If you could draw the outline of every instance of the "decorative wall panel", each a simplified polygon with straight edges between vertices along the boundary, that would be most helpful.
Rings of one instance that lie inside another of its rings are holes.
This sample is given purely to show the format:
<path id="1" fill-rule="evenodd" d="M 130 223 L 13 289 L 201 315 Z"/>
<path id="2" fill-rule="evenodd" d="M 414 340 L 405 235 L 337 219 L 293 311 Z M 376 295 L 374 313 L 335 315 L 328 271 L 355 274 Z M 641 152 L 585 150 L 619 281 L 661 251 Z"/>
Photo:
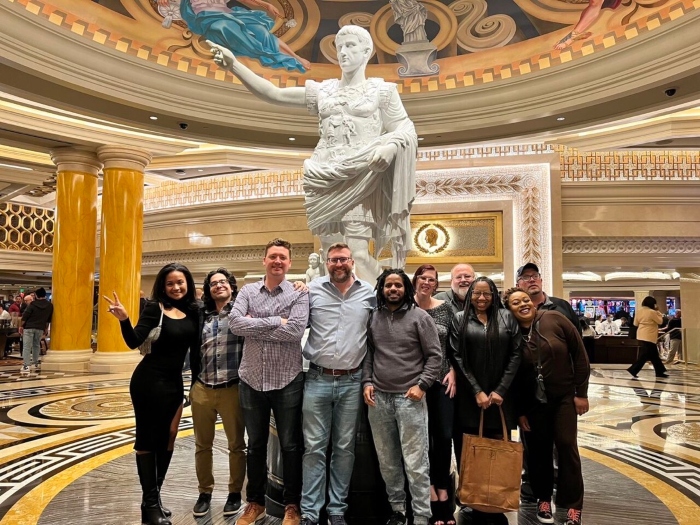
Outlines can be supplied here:
<path id="1" fill-rule="evenodd" d="M 0 203 L 0 249 L 36 252 L 52 252 L 54 227 L 54 212 L 50 210 L 8 203 Z"/>

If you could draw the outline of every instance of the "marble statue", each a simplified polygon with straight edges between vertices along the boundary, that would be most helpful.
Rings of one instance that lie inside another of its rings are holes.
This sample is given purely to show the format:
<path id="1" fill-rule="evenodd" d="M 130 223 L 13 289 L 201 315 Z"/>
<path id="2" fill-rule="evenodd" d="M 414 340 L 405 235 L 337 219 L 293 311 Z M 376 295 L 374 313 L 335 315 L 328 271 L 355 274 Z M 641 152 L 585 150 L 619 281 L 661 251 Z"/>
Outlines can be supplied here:
<path id="1" fill-rule="evenodd" d="M 403 44 L 419 41 L 427 41 L 427 36 L 425 30 L 425 22 L 427 19 L 427 9 L 416 0 L 390 0 L 395 22 L 401 27 L 404 37 Z"/>
<path id="2" fill-rule="evenodd" d="M 309 266 L 305 274 L 305 281 L 307 285 L 313 280 L 324 275 L 323 266 L 321 263 L 321 254 L 312 251 L 308 258 Z"/>
<path id="3" fill-rule="evenodd" d="M 396 57 L 401 66 L 398 70 L 399 75 L 403 77 L 429 76 L 439 73 L 439 65 L 434 61 L 437 57 L 437 47 L 429 41 L 425 29 L 428 12 L 426 7 L 417 0 L 390 0 L 395 22 L 401 27 L 403 34 L 403 41 L 396 51 Z"/>
<path id="4" fill-rule="evenodd" d="M 265 101 L 288 107 L 307 108 L 310 113 L 318 115 L 320 139 L 311 158 L 304 162 L 304 178 L 305 204 L 310 231 L 320 237 L 323 253 L 333 242 L 346 242 L 353 253 L 356 275 L 372 283 L 382 270 L 377 256 L 387 243 L 391 245 L 392 267 L 403 267 L 411 242 L 409 213 L 415 196 L 415 166 L 417 151 L 417 138 L 414 126 L 403 107 L 396 85 L 377 78 L 366 78 L 365 70 L 373 48 L 371 37 L 366 30 L 357 26 L 348 25 L 340 29 L 335 38 L 338 62 L 342 72 L 341 78 L 319 81 L 307 80 L 304 87 L 279 88 L 241 64 L 229 50 L 209 41 L 216 63 L 236 75 L 247 89 Z M 374 251 L 370 253 L 370 242 L 374 240 Z"/>

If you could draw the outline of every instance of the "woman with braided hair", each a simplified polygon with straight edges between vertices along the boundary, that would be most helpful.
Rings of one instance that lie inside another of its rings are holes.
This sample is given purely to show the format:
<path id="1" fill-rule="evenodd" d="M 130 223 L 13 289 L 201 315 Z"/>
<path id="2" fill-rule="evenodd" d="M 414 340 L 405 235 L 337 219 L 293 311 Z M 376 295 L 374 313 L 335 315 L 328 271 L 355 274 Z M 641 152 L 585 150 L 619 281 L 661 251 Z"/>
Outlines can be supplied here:
<path id="1" fill-rule="evenodd" d="M 583 342 L 576 328 L 565 316 L 555 311 L 537 311 L 528 294 L 517 288 L 511 288 L 504 293 L 504 304 L 517 320 L 524 339 L 523 360 L 517 382 L 517 391 L 519 423 L 526 451 L 526 460 L 533 492 L 538 501 L 537 519 L 542 523 L 554 523 L 551 502 L 554 484 L 552 450 L 556 446 L 558 457 L 557 505 L 568 510 L 565 525 L 581 525 L 584 488 L 577 442 L 577 418 L 589 410 L 587 391 L 590 368 Z M 537 396 L 538 380 L 544 385 Z"/>

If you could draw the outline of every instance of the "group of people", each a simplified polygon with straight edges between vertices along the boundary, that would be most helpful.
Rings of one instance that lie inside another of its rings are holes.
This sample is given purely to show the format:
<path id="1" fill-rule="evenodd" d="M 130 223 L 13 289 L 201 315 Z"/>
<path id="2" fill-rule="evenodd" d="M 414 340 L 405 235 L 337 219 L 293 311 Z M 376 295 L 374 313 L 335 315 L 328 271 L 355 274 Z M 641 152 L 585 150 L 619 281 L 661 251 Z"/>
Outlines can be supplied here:
<path id="1" fill-rule="evenodd" d="M 419 267 L 411 279 L 401 268 L 384 270 L 373 287 L 355 276 L 352 249 L 340 242 L 326 249 L 326 273 L 306 285 L 286 281 L 293 257 L 289 242 L 277 238 L 267 244 L 264 256 L 265 278 L 237 289 L 234 276 L 222 267 L 209 273 L 203 281 L 203 306 L 197 305 L 193 276 L 183 265 L 169 264 L 158 273 L 150 300 L 134 326 L 115 292 L 108 310 L 119 319 L 125 342 L 134 349 L 150 341 L 150 349 L 132 375 L 130 389 L 136 417 L 136 460 L 143 493 L 142 523 L 168 525 L 170 514 L 160 501 L 160 490 L 169 465 L 183 404 L 182 364 L 188 347 L 191 351 L 192 384 L 190 394 L 195 437 L 195 463 L 200 493 L 192 513 L 203 517 L 210 509 L 213 489 L 212 450 L 217 415 L 221 416 L 228 443 L 230 474 L 224 516 L 238 513 L 242 505 L 241 493 L 247 472 L 246 505 L 236 523 L 250 525 L 264 518 L 267 450 L 271 410 L 280 444 L 283 473 L 284 525 L 317 525 L 328 495 L 326 510 L 331 525 L 344 525 L 354 456 L 357 423 L 364 401 L 391 510 L 387 525 L 406 524 L 406 478 L 415 524 L 454 525 L 454 502 L 449 495 L 452 440 L 459 459 L 463 433 L 477 433 L 480 411 L 485 410 L 485 435 L 497 436 L 502 432 L 498 408 L 504 409 L 509 431 L 519 424 L 526 446 L 530 480 L 538 501 L 538 520 L 553 524 L 551 500 L 553 493 L 552 452 L 556 445 L 559 457 L 558 506 L 568 508 L 566 525 L 580 525 L 584 485 L 576 441 L 576 417 L 587 412 L 588 361 L 567 302 L 544 294 L 538 268 L 530 262 L 518 270 L 518 287 L 505 292 L 503 303 L 494 282 L 485 276 L 476 278 L 472 266 L 461 263 L 452 269 L 450 290 L 438 293 L 438 272 L 431 264 Z M 487 515 L 473 511 L 473 523 L 507 523 L 505 515 Z M 302 352 L 310 367 L 303 373 L 301 340 L 307 325 L 310 331 Z M 546 402 L 534 393 L 538 374 L 546 392 Z"/>
<path id="2" fill-rule="evenodd" d="M 37 371 L 40 367 L 41 340 L 48 336 L 51 321 L 53 314 L 53 305 L 47 298 L 47 291 L 42 287 L 30 293 L 16 295 L 13 301 L 6 309 L 0 304 L 0 321 L 5 321 L 12 324 L 17 329 L 17 336 L 13 337 L 14 331 L 9 333 L 6 342 L 4 353 L 8 354 L 14 339 L 19 339 L 23 362 L 20 372 L 24 375 L 33 370 Z"/>

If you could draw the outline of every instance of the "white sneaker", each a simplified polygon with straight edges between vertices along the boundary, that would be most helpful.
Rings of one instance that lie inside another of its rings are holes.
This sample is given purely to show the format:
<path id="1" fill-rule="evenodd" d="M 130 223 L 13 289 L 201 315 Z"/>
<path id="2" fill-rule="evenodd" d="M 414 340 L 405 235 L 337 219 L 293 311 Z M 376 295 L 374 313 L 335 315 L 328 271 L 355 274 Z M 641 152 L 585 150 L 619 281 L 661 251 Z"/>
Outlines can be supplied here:
<path id="1" fill-rule="evenodd" d="M 23 365 L 20 370 L 21 373 L 28 373 L 30 372 L 30 368 L 28 366 L 24 365 Z"/>

